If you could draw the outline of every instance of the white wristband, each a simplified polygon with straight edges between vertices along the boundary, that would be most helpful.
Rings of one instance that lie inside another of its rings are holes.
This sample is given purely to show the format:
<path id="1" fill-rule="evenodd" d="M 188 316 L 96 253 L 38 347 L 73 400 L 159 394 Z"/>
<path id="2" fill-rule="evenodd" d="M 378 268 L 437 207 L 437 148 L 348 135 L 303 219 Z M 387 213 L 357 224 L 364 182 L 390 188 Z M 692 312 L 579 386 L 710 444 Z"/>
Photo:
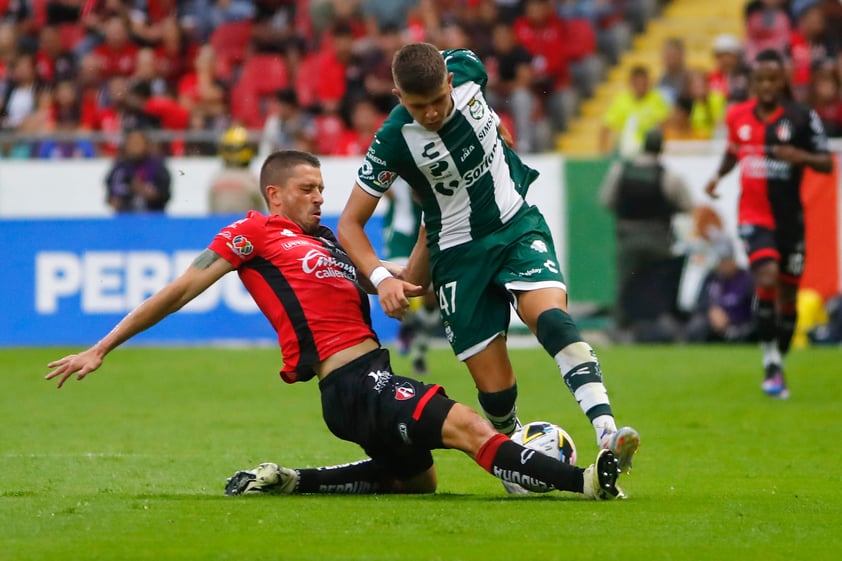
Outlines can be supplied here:
<path id="1" fill-rule="evenodd" d="M 371 282 L 376 290 L 382 282 L 388 278 L 392 278 L 394 276 L 383 266 L 378 266 L 373 270 L 369 276 Z"/>

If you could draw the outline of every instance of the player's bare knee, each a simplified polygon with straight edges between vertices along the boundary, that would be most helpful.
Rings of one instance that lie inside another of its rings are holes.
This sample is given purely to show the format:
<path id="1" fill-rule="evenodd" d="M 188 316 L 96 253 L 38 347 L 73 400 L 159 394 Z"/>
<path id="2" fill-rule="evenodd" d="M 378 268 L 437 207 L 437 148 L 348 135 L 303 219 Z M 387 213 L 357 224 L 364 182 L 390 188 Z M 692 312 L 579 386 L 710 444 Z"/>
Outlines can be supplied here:
<path id="1" fill-rule="evenodd" d="M 474 456 L 483 444 L 497 433 L 488 421 L 472 409 L 462 404 L 456 403 L 449 413 L 442 430 L 443 443 L 447 447 L 461 450 Z"/>
<path id="2" fill-rule="evenodd" d="M 777 287 L 779 280 L 778 263 L 771 260 L 756 264 L 753 268 L 753 276 L 757 286 L 765 288 L 773 288 Z"/>

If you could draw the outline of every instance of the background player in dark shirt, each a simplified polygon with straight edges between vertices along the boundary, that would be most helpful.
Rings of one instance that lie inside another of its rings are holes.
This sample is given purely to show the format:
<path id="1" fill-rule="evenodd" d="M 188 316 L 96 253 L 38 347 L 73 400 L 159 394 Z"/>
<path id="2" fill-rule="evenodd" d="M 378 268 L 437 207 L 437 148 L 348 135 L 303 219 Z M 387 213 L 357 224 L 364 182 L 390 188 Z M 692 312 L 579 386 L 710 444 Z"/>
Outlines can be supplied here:
<path id="1" fill-rule="evenodd" d="M 182 307 L 234 269 L 278 334 L 284 361 L 281 377 L 290 383 L 318 377 L 324 420 L 335 436 L 359 444 L 370 457 L 358 462 L 329 467 L 294 470 L 266 462 L 253 470 L 238 471 L 228 482 L 225 494 L 260 493 L 372 493 L 377 492 L 432 493 L 438 485 L 430 449 L 451 448 L 462 450 L 496 477 L 534 491 L 563 490 L 582 493 L 593 499 L 617 498 L 621 493 L 615 485 L 620 465 L 611 450 L 601 450 L 593 466 L 582 469 L 521 446 L 495 431 L 491 424 L 470 408 L 446 397 L 442 388 L 393 374 L 387 350 L 383 349 L 371 327 L 368 300 L 362 287 L 373 293 L 377 288 L 361 277 L 329 229 L 320 225 L 323 184 L 319 159 L 308 153 L 283 150 L 268 157 L 261 170 L 260 185 L 270 216 L 255 212 L 223 229 L 182 275 L 160 290 L 122 319 L 109 334 L 85 351 L 51 362 L 47 380 L 57 378 L 59 387 L 75 373 L 78 380 L 97 369 L 110 351 Z M 423 288 L 402 280 L 407 296 L 421 295 Z"/>
<path id="2" fill-rule="evenodd" d="M 797 318 L 796 299 L 805 256 L 804 214 L 799 193 L 805 167 L 827 174 L 833 167 L 821 121 L 814 111 L 792 102 L 782 57 L 777 51 L 767 50 L 757 55 L 752 75 L 755 98 L 731 108 L 726 119 L 729 132 L 729 144 L 716 175 L 706 186 L 707 194 L 715 198 L 718 181 L 741 162 L 741 189 L 738 217 L 740 234 L 747 252 L 756 287 L 755 315 L 765 371 L 762 387 L 769 396 L 783 398 L 789 397 L 783 370 L 783 358 L 789 349 Z"/>

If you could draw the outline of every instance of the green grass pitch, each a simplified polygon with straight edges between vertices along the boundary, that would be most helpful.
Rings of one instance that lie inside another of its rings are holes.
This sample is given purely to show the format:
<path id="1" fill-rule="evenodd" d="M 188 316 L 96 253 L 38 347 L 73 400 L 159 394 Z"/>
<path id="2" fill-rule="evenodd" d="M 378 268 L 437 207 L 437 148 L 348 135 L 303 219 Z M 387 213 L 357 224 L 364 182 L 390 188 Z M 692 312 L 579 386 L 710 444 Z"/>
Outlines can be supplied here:
<path id="1" fill-rule="evenodd" d="M 276 349 L 130 348 L 115 350 L 99 371 L 58 391 L 43 378 L 48 361 L 63 355 L 67 349 L 7 349 L 0 352 L 0 560 L 267 560 L 576 560 L 833 560 L 842 558 L 842 482 L 839 439 L 842 422 L 842 353 L 838 348 L 794 351 L 788 365 L 792 398 L 786 402 L 767 399 L 760 391 L 759 353 L 755 347 L 628 347 L 598 348 L 617 419 L 640 430 L 643 442 L 632 473 L 620 479 L 630 499 L 607 503 L 588 502 L 568 493 L 509 497 L 498 482 L 458 451 L 436 451 L 440 490 L 436 496 L 363 496 L 222 497 L 226 476 L 268 460 L 295 467 L 339 463 L 361 458 L 358 448 L 331 436 L 321 420 L 316 382 L 287 386 L 278 378 L 279 354 Z M 512 351 L 519 378 L 521 420 L 551 420 L 565 427 L 575 437 L 581 464 L 589 463 L 596 452 L 592 429 L 563 385 L 551 360 L 538 349 Z M 452 397 L 474 406 L 477 400 L 466 369 L 445 349 L 432 351 L 430 380 L 444 385 Z M 392 355 L 397 372 L 410 372 L 407 359 Z"/>

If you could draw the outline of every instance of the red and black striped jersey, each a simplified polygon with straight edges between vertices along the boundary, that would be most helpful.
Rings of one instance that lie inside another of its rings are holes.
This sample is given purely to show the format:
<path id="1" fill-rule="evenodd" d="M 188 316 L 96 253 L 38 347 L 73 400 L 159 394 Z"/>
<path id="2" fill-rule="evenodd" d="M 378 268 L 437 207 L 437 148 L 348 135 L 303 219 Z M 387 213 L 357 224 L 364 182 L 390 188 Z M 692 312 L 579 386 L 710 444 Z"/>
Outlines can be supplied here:
<path id="1" fill-rule="evenodd" d="M 741 170 L 741 192 L 739 204 L 739 223 L 760 226 L 775 229 L 777 225 L 794 223 L 802 220 L 803 210 L 800 194 L 803 168 L 772 157 L 772 147 L 776 145 L 790 145 L 814 153 L 829 151 L 821 120 L 813 110 L 793 102 L 785 102 L 770 116 L 763 121 L 758 117 L 756 99 L 732 106 L 729 110 L 726 119 L 728 130 L 728 150 L 739 159 Z"/>
<path id="2" fill-rule="evenodd" d="M 313 366 L 335 353 L 370 338 L 377 339 L 372 327 L 368 297 L 357 284 L 357 271 L 350 259 L 339 245 L 332 231 L 324 226 L 314 235 L 305 234 L 297 224 L 278 215 L 267 216 L 251 210 L 245 218 L 222 229 L 208 247 L 235 267 L 244 285 L 277 333 L 284 363 L 280 376 L 287 382 L 306 381 L 314 376 Z"/>

